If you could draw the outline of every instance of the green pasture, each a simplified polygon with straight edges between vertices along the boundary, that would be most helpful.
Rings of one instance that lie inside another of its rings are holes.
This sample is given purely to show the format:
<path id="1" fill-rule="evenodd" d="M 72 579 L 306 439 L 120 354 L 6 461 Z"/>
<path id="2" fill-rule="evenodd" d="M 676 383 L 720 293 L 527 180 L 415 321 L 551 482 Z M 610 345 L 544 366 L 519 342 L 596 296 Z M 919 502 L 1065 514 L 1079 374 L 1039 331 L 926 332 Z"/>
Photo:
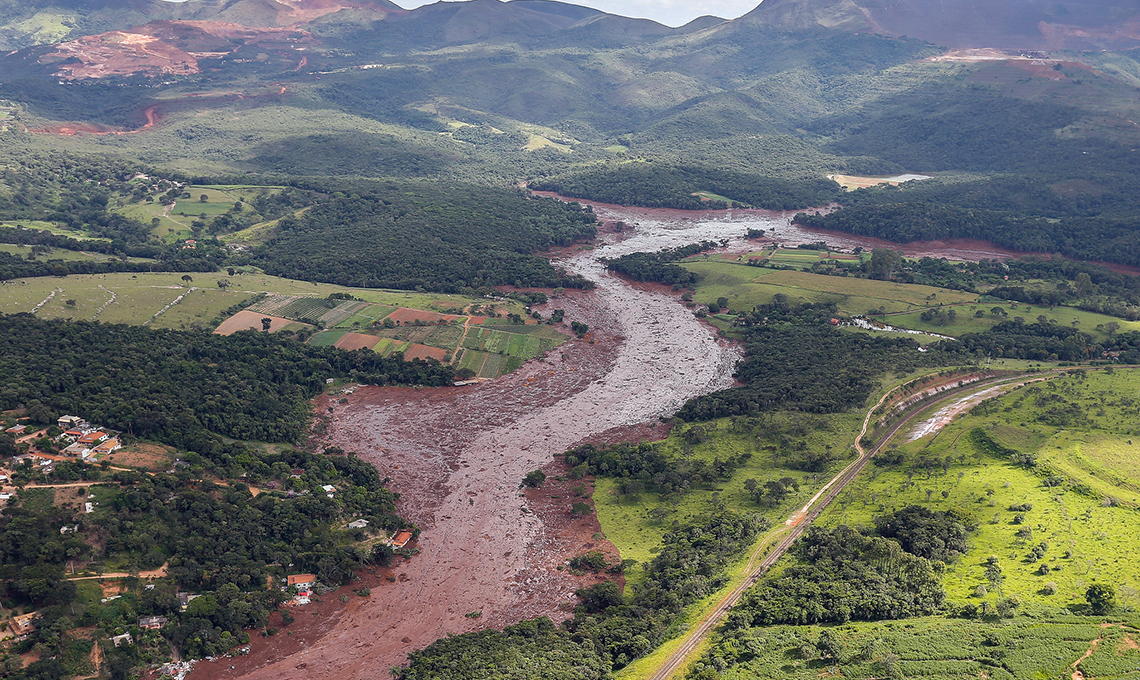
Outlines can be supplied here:
<path id="1" fill-rule="evenodd" d="M 109 238 L 96 237 L 92 236 L 85 232 L 68 228 L 53 222 L 34 220 L 17 220 L 15 221 L 0 221 L 0 227 L 14 228 L 15 227 L 23 227 L 31 230 L 48 231 L 54 234 L 60 235 L 79 240 L 85 240 L 105 242 L 111 242 Z"/>
<path id="2" fill-rule="evenodd" d="M 0 286 L 0 313 L 28 312 L 58 288 L 62 290 L 37 311 L 37 315 L 46 318 L 90 319 L 115 293 L 115 300 L 97 315 L 98 320 L 115 323 L 142 324 L 163 307 L 188 290 L 181 273 L 111 273 L 103 275 L 70 275 L 66 277 L 42 277 L 12 280 Z M 334 292 L 350 292 L 357 297 L 396 301 L 403 306 L 430 306 L 445 296 L 426 294 L 350 289 L 328 284 L 317 284 L 274 277 L 258 273 L 240 273 L 230 278 L 226 272 L 192 272 L 189 287 L 198 288 L 152 322 L 155 327 L 183 328 L 199 324 L 209 324 L 225 310 L 257 293 L 274 293 L 286 295 L 311 295 L 321 299 Z M 223 280 L 229 283 L 224 291 L 216 285 Z M 75 300 L 75 306 L 65 304 L 67 300 Z"/>
<path id="3" fill-rule="evenodd" d="M 168 215 L 165 207 L 156 202 L 137 202 L 125 204 L 114 211 L 145 224 L 152 224 L 151 233 L 156 236 L 168 242 L 186 239 L 192 237 L 191 224 L 194 218 L 176 214 L 172 211 Z M 157 219 L 157 223 L 152 222 Z"/>
<path id="4" fill-rule="evenodd" d="M 756 435 L 748 431 L 734 431 L 731 418 L 701 423 L 702 427 L 713 428 L 703 441 L 690 447 L 684 441 L 682 434 L 689 426 L 678 427 L 660 444 L 668 455 L 708 460 L 751 454 L 751 458 L 733 474 L 732 478 L 711 488 L 692 489 L 679 497 L 665 497 L 649 491 L 633 496 L 620 493 L 621 479 L 597 478 L 594 496 L 595 508 L 604 533 L 619 549 L 623 558 L 644 562 L 651 559 L 674 520 L 681 521 L 713 512 L 718 504 L 743 512 L 763 514 L 775 525 L 781 523 L 797 508 L 801 506 L 841 467 L 851 461 L 848 452 L 861 425 L 862 413 L 851 413 L 826 416 L 811 416 L 800 414 L 779 414 L 779 418 L 805 418 L 812 424 L 803 437 L 808 447 L 816 451 L 829 446 L 841 455 L 826 472 L 807 473 L 785 467 L 776 452 L 757 444 Z M 799 481 L 799 491 L 791 494 L 779 507 L 767 508 L 751 500 L 743 484 L 750 477 L 760 483 L 791 476 Z M 639 573 L 636 569 L 627 574 L 627 580 L 637 580 Z"/>
<path id="5" fill-rule="evenodd" d="M 1129 431 L 1135 427 L 1135 408 L 1130 405 L 1140 385 L 1140 373 L 1117 369 L 1112 375 L 1092 371 L 1087 379 L 1063 377 L 1022 387 L 982 405 L 934 435 L 897 447 L 906 458 L 900 465 L 869 466 L 818 520 L 825 524 L 869 525 L 873 516 L 917 503 L 939 510 L 959 507 L 971 513 L 979 524 L 967 554 L 948 564 L 944 583 L 950 600 L 960 605 L 1013 595 L 1027 603 L 1054 608 L 1082 606 L 1086 588 L 1094 581 L 1116 585 L 1121 602 L 1131 607 L 1140 606 L 1140 526 L 1135 517 L 1137 510 L 1126 505 L 1138 495 L 1135 486 L 1136 454 L 1129 451 Z M 970 440 L 969 431 L 980 427 L 1006 447 L 1037 456 L 1038 467 L 1028 468 L 986 455 Z M 1005 580 L 995 586 L 984 577 L 985 563 L 990 555 L 997 556 Z M 1083 411 L 1087 416 L 1062 425 L 1052 421 L 1061 398 L 1069 412 Z M 1032 562 L 1028 552 L 1043 541 L 1050 546 L 1041 560 Z M 1011 507 L 1029 503 L 1033 510 L 1017 511 Z M 1055 584 L 1056 594 L 1047 594 L 1046 584 Z M 1109 496 L 1123 503 L 1114 507 Z"/>
<path id="6" fill-rule="evenodd" d="M 932 617 L 876 623 L 851 623 L 840 626 L 776 626 L 752 629 L 719 642 L 711 648 L 712 655 L 731 656 L 733 650 L 748 649 L 746 657 L 716 677 L 734 680 L 757 678 L 783 678 L 809 680 L 828 677 L 871 678 L 895 677 L 938 680 L 1003 680 L 1070 677 L 1076 664 L 1086 653 L 1090 655 L 1079 663 L 1088 677 L 1105 678 L 1133 677 L 1140 662 L 1140 652 L 1131 645 L 1140 637 L 1133 621 L 1102 628 L 1100 619 L 1090 619 L 1058 612 L 1034 619 L 1019 617 L 1012 620 L 981 621 Z M 815 643 L 824 629 L 837 636 L 841 650 L 839 659 L 802 659 L 799 648 L 804 642 Z"/>
<path id="7" fill-rule="evenodd" d="M 896 326 L 957 336 L 967 333 L 983 332 L 1003 321 L 1021 317 L 1028 323 L 1034 323 L 1041 314 L 1060 325 L 1072 326 L 1101 339 L 1109 336 L 1103 325 L 1114 322 L 1118 324 L 1120 332 L 1140 330 L 1140 321 L 1129 321 L 1111 316 L 1069 307 L 1049 307 L 997 301 L 993 302 L 976 302 L 956 304 L 947 308 L 956 310 L 956 318 L 943 326 L 921 320 L 921 311 L 887 316 L 883 321 Z M 991 310 L 1001 308 L 1007 316 L 994 315 Z M 977 311 L 983 312 L 983 316 L 977 317 Z"/>
<path id="8" fill-rule="evenodd" d="M 717 261 L 690 262 L 683 265 L 702 277 L 694 296 L 695 301 L 707 304 L 723 297 L 728 298 L 730 309 L 747 311 L 758 305 L 770 303 L 776 294 L 786 295 L 793 304 L 801 302 L 835 302 L 841 314 L 860 315 L 882 308 L 888 312 L 900 312 L 935 305 L 974 302 L 976 295 L 935 287 L 781 270 L 773 270 Z"/>

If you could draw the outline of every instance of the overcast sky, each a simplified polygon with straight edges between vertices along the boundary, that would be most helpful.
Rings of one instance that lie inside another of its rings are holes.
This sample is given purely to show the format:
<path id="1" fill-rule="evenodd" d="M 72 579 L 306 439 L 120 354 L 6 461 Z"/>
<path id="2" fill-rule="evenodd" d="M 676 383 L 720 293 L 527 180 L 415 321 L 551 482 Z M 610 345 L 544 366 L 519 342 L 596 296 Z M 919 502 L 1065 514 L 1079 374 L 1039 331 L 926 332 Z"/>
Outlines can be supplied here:
<path id="1" fill-rule="evenodd" d="M 735 18 L 750 11 L 761 1 L 759 0 L 567 0 L 571 3 L 594 8 L 611 13 L 630 17 L 651 19 L 670 26 L 680 26 L 699 16 L 706 15 L 713 15 L 729 19 Z M 436 1 L 434 0 L 393 0 L 400 6 L 410 9 Z"/>

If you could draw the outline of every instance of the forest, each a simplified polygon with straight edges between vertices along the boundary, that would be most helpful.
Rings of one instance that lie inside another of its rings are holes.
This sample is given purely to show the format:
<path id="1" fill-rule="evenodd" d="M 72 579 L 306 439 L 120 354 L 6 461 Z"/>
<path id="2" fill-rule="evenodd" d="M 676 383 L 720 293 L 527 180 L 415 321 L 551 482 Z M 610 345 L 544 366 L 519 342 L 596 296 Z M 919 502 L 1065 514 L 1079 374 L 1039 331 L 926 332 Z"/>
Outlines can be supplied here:
<path id="1" fill-rule="evenodd" d="M 842 525 L 832 529 L 812 526 L 789 552 L 797 561 L 759 587 L 749 590 L 730 615 L 729 627 L 737 628 L 784 623 L 800 624 L 895 619 L 933 614 L 946 598 L 940 582 L 944 564 L 906 552 L 894 540 L 877 536 L 866 536 L 852 528 Z"/>
<path id="2" fill-rule="evenodd" d="M 433 184 L 392 181 L 353 185 L 354 194 L 337 196 L 307 211 L 302 217 L 282 219 L 273 238 L 250 254 L 249 262 L 276 276 L 351 286 L 457 292 L 462 288 L 501 285 L 586 288 L 593 285 L 579 276 L 559 272 L 546 260 L 530 253 L 595 236 L 595 216 L 580 206 L 542 198 L 530 198 L 518 191 L 463 185 L 442 186 Z"/>
<path id="3" fill-rule="evenodd" d="M 640 252 L 627 254 L 616 258 L 601 260 L 606 268 L 624 275 L 638 281 L 653 281 L 669 285 L 686 286 L 696 285 L 698 279 L 697 275 L 673 263 L 695 254 L 717 247 L 718 243 L 711 241 L 704 241 L 675 248 L 668 248 L 652 253 Z"/>
<path id="4" fill-rule="evenodd" d="M 748 415 L 770 410 L 796 410 L 817 413 L 841 412 L 863 403 L 876 385 L 875 378 L 889 371 L 909 371 L 920 366 L 942 365 L 950 360 L 940 352 L 919 353 L 915 340 L 843 332 L 827 326 L 758 325 L 745 330 L 746 357 L 737 365 L 736 378 L 746 384 L 689 400 L 676 415 L 685 421 L 700 421 L 718 417 Z"/>
<path id="5" fill-rule="evenodd" d="M 220 447 L 219 435 L 239 439 L 266 441 L 297 441 L 309 426 L 309 400 L 324 389 L 326 378 L 344 377 L 373 384 L 420 384 L 436 386 L 450 384 L 454 375 L 449 368 L 419 360 L 404 362 L 401 355 L 387 358 L 372 352 L 309 346 L 280 336 L 250 331 L 223 336 L 200 331 L 153 330 L 145 327 L 39 319 L 27 314 L 0 316 L 0 334 L 6 350 L 0 358 L 3 385 L 0 389 L 0 409 L 40 405 L 51 411 L 43 419 L 53 420 L 51 413 L 82 413 L 89 421 L 207 455 Z"/>

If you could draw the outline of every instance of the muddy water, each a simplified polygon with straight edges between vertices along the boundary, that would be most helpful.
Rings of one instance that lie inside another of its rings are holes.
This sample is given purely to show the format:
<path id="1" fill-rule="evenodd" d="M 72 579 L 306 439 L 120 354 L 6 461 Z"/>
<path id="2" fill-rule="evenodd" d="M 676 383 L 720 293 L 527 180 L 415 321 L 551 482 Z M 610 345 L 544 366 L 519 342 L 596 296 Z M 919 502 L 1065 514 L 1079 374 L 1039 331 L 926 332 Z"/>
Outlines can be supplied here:
<path id="1" fill-rule="evenodd" d="M 329 442 L 359 453 L 391 479 L 391 488 L 401 494 L 400 512 L 424 528 L 418 542 L 420 554 L 395 568 L 397 581 L 373 589 L 371 597 L 350 609 L 283 659 L 255 654 L 232 661 L 233 669 L 217 664 L 193 677 L 308 678 L 371 678 L 404 661 L 406 654 L 446 635 L 511 623 L 540 614 L 562 619 L 580 584 L 556 568 L 562 561 L 592 546 L 590 533 L 567 531 L 565 518 L 543 518 L 530 509 L 518 486 L 525 473 L 549 463 L 554 455 L 605 432 L 671 415 L 689 398 L 729 386 L 740 349 L 721 341 L 668 293 L 633 287 L 606 272 L 597 258 L 743 234 L 740 225 L 698 221 L 679 225 L 647 222 L 621 234 L 604 236 L 598 249 L 572 252 L 559 263 L 597 283 L 592 292 L 570 292 L 546 306 L 566 309 L 566 320 L 584 321 L 592 327 L 586 340 L 574 340 L 500 379 L 472 386 L 440 389 L 364 388 L 347 397 L 345 405 L 326 398 L 317 405 L 330 416 Z M 477 620 L 464 615 L 482 611 Z"/>

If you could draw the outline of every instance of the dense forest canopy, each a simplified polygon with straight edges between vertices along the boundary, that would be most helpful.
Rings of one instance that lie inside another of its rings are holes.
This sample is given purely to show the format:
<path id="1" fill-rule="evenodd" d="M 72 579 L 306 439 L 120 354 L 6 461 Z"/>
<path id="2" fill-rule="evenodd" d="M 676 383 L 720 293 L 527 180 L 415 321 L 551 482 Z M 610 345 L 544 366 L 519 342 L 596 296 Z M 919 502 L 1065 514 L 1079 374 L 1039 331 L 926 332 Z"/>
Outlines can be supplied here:
<path id="1" fill-rule="evenodd" d="M 595 235 L 595 216 L 577 205 L 527 196 L 518 191 L 463 185 L 447 186 L 391 182 L 360 185 L 359 193 L 337 196 L 297 217 L 280 221 L 275 237 L 253 252 L 250 261 L 276 276 L 357 286 L 457 292 L 463 287 L 502 285 L 585 288 L 591 285 L 579 276 L 559 272 L 547 261 L 530 253 Z"/>
<path id="2" fill-rule="evenodd" d="M 372 352 L 308 346 L 280 336 L 250 331 L 224 336 L 198 331 L 154 330 L 142 327 L 85 322 L 46 321 L 27 314 L 0 316 L 0 333 L 6 350 L 0 360 L 3 385 L 0 389 L 0 409 L 41 404 L 58 413 L 82 413 L 89 421 L 206 454 L 219 447 L 216 435 L 262 441 L 296 441 L 309 426 L 309 399 L 324 389 L 326 378 L 347 377 L 377 384 L 449 385 L 453 374 L 449 368 L 419 360 L 404 362 L 401 355 L 389 359 Z"/>

